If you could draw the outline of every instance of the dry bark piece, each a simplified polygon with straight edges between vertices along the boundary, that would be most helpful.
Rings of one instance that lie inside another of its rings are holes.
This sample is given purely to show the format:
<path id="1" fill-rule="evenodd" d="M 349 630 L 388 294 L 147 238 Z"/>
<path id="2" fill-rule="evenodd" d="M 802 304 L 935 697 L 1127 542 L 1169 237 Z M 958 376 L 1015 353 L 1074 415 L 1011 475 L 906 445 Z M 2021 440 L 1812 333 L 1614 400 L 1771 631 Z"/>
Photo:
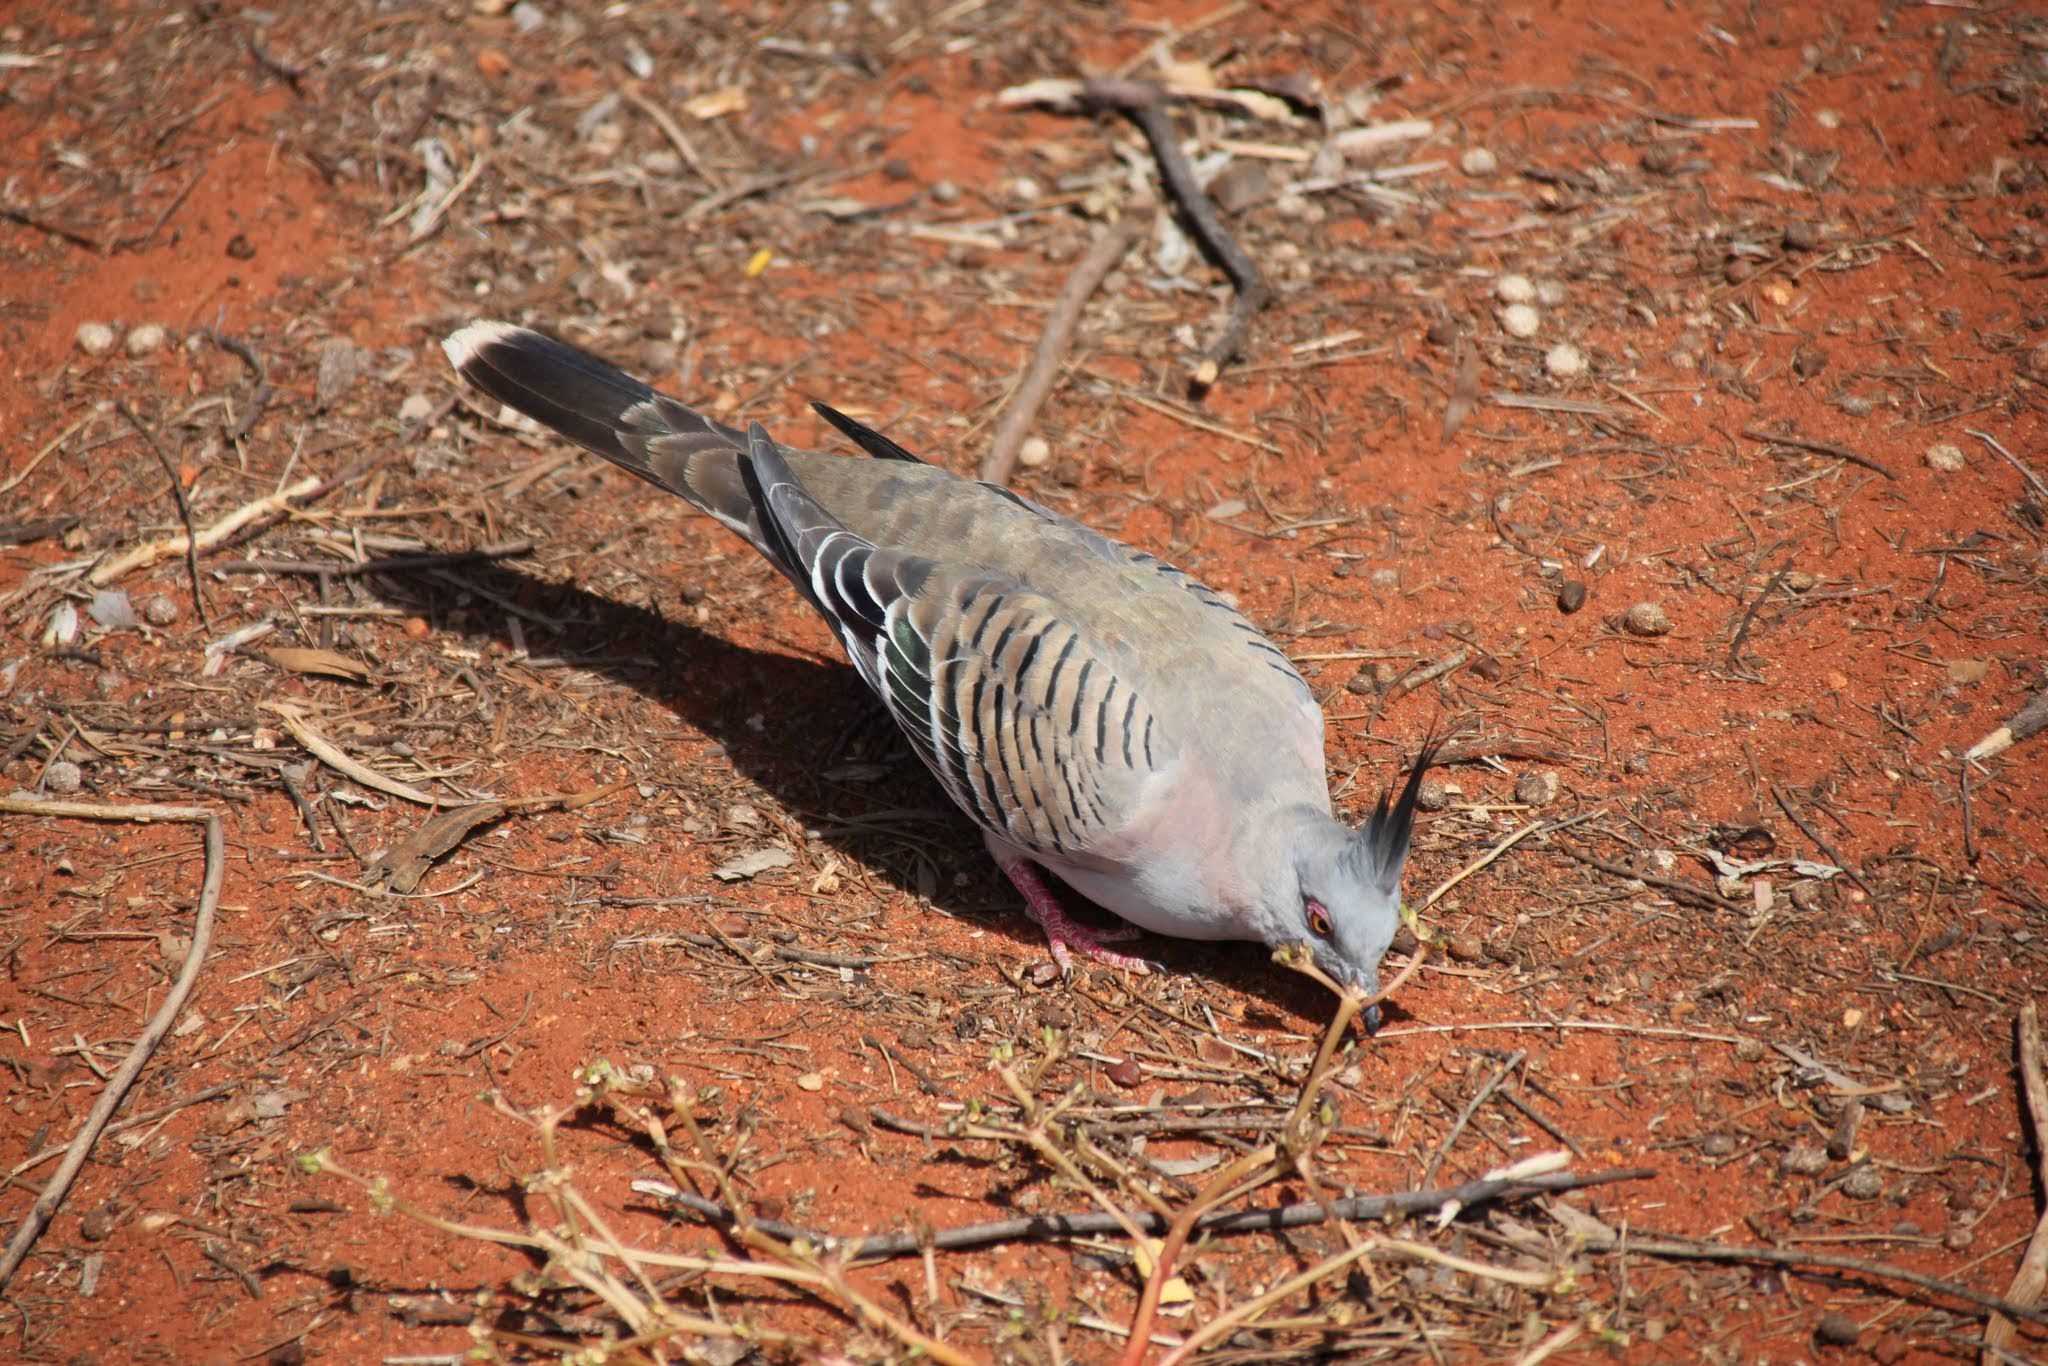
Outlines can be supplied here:
<path id="1" fill-rule="evenodd" d="M 357 682 L 368 682 L 372 675 L 368 667 L 335 651 L 312 647 L 276 647 L 258 652 L 275 666 L 294 673 L 310 674 Z"/>

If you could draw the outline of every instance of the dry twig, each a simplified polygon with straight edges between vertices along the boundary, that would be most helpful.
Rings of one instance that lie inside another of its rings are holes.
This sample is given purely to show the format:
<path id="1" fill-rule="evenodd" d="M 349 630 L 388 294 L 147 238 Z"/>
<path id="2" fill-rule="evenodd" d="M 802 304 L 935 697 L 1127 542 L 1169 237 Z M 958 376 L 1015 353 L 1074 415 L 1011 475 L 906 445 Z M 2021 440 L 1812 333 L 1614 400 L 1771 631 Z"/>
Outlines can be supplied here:
<path id="1" fill-rule="evenodd" d="M 1133 212 L 1101 229 L 1085 256 L 1075 265 L 1047 319 L 1045 330 L 999 424 L 980 467 L 980 478 L 991 483 L 1006 483 L 1013 472 L 1022 443 L 1057 376 L 1086 303 L 1106 275 L 1154 221 L 1149 213 Z"/>
<path id="2" fill-rule="evenodd" d="M 62 1163 L 46 1184 L 0 1257 L 0 1290 L 4 1290 L 71 1187 L 113 1113 L 173 1025 L 195 985 L 209 947 L 225 868 L 225 837 L 218 815 L 206 808 L 147 804 L 118 806 L 41 800 L 19 796 L 0 797 L 0 813 L 86 820 L 135 822 L 174 821 L 204 825 L 205 869 L 190 942 L 177 975 L 165 997 L 116 1071 L 108 1078 L 92 1108 L 69 1145 Z"/>

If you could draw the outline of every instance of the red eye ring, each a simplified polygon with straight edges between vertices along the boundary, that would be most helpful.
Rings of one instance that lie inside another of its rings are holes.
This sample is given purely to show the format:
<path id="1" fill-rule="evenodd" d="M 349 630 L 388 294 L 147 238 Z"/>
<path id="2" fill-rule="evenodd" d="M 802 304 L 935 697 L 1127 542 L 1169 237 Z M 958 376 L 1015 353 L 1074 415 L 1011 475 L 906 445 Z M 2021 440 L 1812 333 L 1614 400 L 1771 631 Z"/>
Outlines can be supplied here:
<path id="1" fill-rule="evenodd" d="M 1304 905 L 1310 931 L 1319 938 L 1327 940 L 1333 936 L 1334 930 L 1329 914 L 1321 902 L 1313 898 L 1307 898 Z"/>

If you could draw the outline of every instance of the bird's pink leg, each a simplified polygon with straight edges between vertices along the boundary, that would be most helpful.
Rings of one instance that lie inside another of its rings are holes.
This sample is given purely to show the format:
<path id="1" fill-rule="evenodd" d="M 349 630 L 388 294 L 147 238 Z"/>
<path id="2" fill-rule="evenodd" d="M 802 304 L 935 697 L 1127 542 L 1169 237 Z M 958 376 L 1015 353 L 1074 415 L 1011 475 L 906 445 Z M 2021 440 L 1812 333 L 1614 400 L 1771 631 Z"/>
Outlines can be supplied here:
<path id="1" fill-rule="evenodd" d="M 1105 964 L 1145 975 L 1151 967 L 1143 958 L 1118 953 L 1105 947 L 1105 943 L 1132 939 L 1141 932 L 1135 928 L 1100 931 L 1083 926 L 1068 917 L 1035 866 L 1025 859 L 999 858 L 997 862 L 1027 903 L 1027 913 L 1045 932 L 1052 957 L 1063 972 L 1071 972 L 1073 965 L 1069 947 Z"/>

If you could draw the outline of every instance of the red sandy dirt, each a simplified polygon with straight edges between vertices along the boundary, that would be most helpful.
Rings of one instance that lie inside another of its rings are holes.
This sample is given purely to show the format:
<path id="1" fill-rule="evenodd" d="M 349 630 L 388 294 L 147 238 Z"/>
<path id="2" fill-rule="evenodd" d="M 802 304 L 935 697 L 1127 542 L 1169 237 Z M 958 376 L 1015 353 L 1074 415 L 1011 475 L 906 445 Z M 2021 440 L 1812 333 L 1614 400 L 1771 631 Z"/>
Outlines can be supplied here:
<path id="1" fill-rule="evenodd" d="M 556 4 L 534 34 L 498 3 L 427 10 L 16 6 L 0 19 L 0 140 L 17 150 L 0 182 L 0 527 L 76 515 L 76 525 L 0 552 L 3 790 L 218 806 L 229 832 L 227 881 L 199 989 L 117 1115 L 86 1169 L 11 1286 L 8 1354 L 36 1361 L 414 1360 L 465 1352 L 478 1295 L 509 1296 L 532 1258 L 432 1229 L 292 1160 L 317 1149 L 445 1219 L 498 1228 L 553 1225 L 531 1113 L 569 1105 L 593 1062 L 684 1079 L 758 1215 L 851 1234 L 1091 1207 L 1028 1153 L 895 1131 L 1008 1100 L 995 1063 L 1063 1046 L 1044 1087 L 1112 1103 L 1290 1101 L 1330 1002 L 1249 947 L 1143 942 L 1164 973 L 1059 978 L 971 832 L 866 710 L 826 631 L 764 566 L 707 520 L 454 396 L 436 341 L 475 315 L 551 326 L 716 412 L 760 419 L 794 445 L 837 445 L 803 404 L 815 394 L 954 469 L 972 469 L 1105 192 L 1152 165 L 1127 126 L 993 104 L 1008 84 L 1135 65 L 1161 37 L 1232 85 L 1293 75 L 1355 122 L 1433 121 L 1379 162 L 1444 166 L 1335 195 L 1270 192 L 1231 219 L 1279 290 L 1242 360 L 1196 405 L 1185 380 L 1225 296 L 1199 255 L 1175 282 L 1143 243 L 1099 292 L 1021 488 L 1236 595 L 1324 695 L 1337 802 L 1355 819 L 1434 725 L 1506 757 L 1439 771 L 1407 883 L 1416 899 L 1532 820 L 1559 822 L 1471 874 L 1422 917 L 1442 944 L 1338 1083 L 1323 1180 L 1365 1193 L 1483 1174 L 1569 1136 L 1576 1170 L 1655 1169 L 1569 1203 L 1630 1234 L 1853 1255 L 2002 1296 L 2036 1220 L 2038 1139 L 2021 1107 L 2012 1022 L 2043 989 L 2048 738 L 1964 770 L 1961 754 L 2048 684 L 2043 417 L 2047 26 L 2002 12 L 1867 4 L 1771 15 L 1737 4 L 1617 7 L 1569 1 L 1475 16 L 1268 6 L 944 7 L 630 14 Z M 1421 1238 L 1465 1258 L 1576 1269 L 1541 1294 L 1391 1259 L 1351 1304 L 1340 1277 L 1284 1312 L 1354 1315 L 1351 1355 L 1510 1359 L 1570 1332 L 1552 1360 L 1974 1359 L 1985 1321 L 1961 1301 L 1872 1277 L 1581 1253 L 1558 1214 L 1528 1204 Z M 203 864 L 192 829 L 0 816 L 2 1217 L 13 1228 L 184 958 Z M 865 1293 L 976 1360 L 1114 1360 L 1143 1280 L 1116 1243 L 1015 1243 L 857 1272 Z M 120 405 L 152 431 L 201 526 L 306 474 L 347 482 L 201 561 L 209 630 L 178 555 L 118 583 L 177 612 L 151 630 L 98 630 L 79 576 L 94 560 L 178 529 L 164 468 Z M 273 705 L 298 705 L 341 750 L 441 799 L 604 793 L 575 809 L 522 809 L 466 839 L 407 896 L 368 889 L 371 859 L 428 814 L 312 760 Z M 559 1132 L 560 1162 L 625 1242 L 711 1256 L 734 1246 L 629 1189 L 667 1174 L 628 1130 L 585 1115 Z M 1177 1336 L 1345 1245 L 1325 1227 L 1200 1244 Z M 729 1316 L 877 1360 L 903 1349 L 817 1302 L 745 1281 L 718 1290 Z M 231 561 L 450 551 L 517 539 L 530 555 L 407 577 L 212 573 Z M 1313 120 L 1271 125 L 1176 109 L 1188 137 L 1314 150 Z M 724 202 L 619 88 L 629 39 Z M 432 137 L 475 179 L 416 243 L 408 240 Z M 82 323 L 164 325 L 165 350 L 88 358 L 74 344 Z M 1504 272 L 1531 280 L 1542 331 L 1522 340 L 1502 328 Z M 274 646 L 325 648 L 366 666 L 352 682 L 265 657 Z M 273 633 L 204 673 L 207 643 L 266 617 Z M 1315 1338 L 1273 1330 L 1223 1350 L 1281 1360 Z M 771 845 L 789 864 L 728 885 L 712 870 Z M 1465 355 L 1479 359 L 1471 415 L 1442 435 Z M 68 648 L 44 636 L 66 601 L 88 624 Z M 699 119 L 686 102 L 731 87 L 744 105 Z M 1419 688 L 1374 677 L 1460 657 Z M 1824 1315 L 1846 1315 L 1854 1346 L 1817 1341 Z M 1203 1175 L 1154 1183 L 1179 1205 Z M 353 379 L 319 378 L 349 342 Z M 1220 1151 L 1162 1139 L 1159 1160 Z M 1305 163 L 1241 155 L 1291 180 Z"/>

